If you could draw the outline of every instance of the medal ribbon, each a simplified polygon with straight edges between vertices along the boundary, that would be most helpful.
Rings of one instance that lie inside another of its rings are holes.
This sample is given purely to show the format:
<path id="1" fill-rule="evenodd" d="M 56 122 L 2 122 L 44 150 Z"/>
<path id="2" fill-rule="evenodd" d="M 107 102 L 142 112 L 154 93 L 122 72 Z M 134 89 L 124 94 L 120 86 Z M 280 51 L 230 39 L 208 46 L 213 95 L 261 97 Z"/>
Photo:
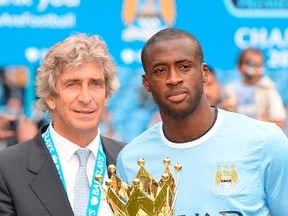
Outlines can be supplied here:
<path id="1" fill-rule="evenodd" d="M 101 192 L 100 184 L 96 181 L 94 177 L 98 174 L 102 175 L 103 177 L 105 173 L 107 168 L 106 167 L 106 157 L 102 147 L 101 139 L 100 142 L 94 168 L 94 173 L 92 177 L 91 185 L 90 190 L 89 200 L 87 208 L 86 215 L 87 216 L 97 215 L 98 213 L 101 197 Z M 64 188 L 67 194 L 67 192 L 66 185 L 61 165 L 60 160 L 50 133 L 50 125 L 49 127 L 43 135 L 43 139 L 56 167 L 57 171 L 62 182 Z M 104 183 L 102 179 L 101 184 Z"/>

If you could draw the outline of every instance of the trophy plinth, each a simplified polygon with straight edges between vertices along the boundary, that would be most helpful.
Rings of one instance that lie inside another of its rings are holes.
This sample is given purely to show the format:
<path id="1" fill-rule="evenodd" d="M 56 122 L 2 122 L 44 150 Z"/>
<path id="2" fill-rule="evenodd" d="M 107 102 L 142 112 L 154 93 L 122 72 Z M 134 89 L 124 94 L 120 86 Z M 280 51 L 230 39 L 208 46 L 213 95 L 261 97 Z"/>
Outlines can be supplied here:
<path id="1" fill-rule="evenodd" d="M 159 182 L 158 183 L 145 168 L 145 160 L 141 157 L 137 162 L 140 168 L 135 178 L 132 183 L 132 186 L 129 186 L 116 175 L 116 169 L 115 165 L 109 165 L 108 170 L 111 174 L 111 178 L 104 182 L 107 188 L 101 186 L 103 192 L 109 205 L 111 208 L 115 216 L 174 216 L 174 210 L 177 194 L 177 188 L 179 180 L 180 171 L 182 170 L 182 166 L 178 163 L 174 165 L 174 169 L 178 175 L 176 180 L 170 168 L 170 158 L 166 157 L 162 160 L 165 167 L 164 173 L 163 173 Z M 102 176 L 98 174 L 95 178 L 98 183 L 102 182 Z"/>

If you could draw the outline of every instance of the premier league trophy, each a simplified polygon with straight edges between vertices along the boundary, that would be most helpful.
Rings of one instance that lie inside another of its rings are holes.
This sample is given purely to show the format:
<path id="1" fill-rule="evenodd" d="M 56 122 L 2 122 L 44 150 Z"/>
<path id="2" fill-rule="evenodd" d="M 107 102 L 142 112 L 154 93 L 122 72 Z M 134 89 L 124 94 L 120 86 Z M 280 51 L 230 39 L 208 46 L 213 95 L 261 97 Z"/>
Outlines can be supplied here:
<path id="1" fill-rule="evenodd" d="M 133 181 L 132 186 L 129 186 L 125 183 L 115 174 L 116 168 L 114 165 L 110 165 L 108 169 L 111 174 L 111 178 L 104 182 L 108 189 L 101 186 L 103 192 L 115 216 L 174 216 L 174 208 L 177 195 L 177 188 L 179 180 L 180 171 L 182 170 L 182 166 L 178 163 L 174 165 L 174 169 L 177 173 L 177 179 L 175 179 L 170 168 L 170 159 L 167 157 L 162 160 L 165 167 L 164 173 L 163 173 L 159 182 L 156 181 L 144 167 L 145 163 L 144 159 L 140 158 L 137 162 L 140 167 L 135 179 Z M 98 174 L 95 178 L 98 183 L 102 182 L 102 176 Z"/>

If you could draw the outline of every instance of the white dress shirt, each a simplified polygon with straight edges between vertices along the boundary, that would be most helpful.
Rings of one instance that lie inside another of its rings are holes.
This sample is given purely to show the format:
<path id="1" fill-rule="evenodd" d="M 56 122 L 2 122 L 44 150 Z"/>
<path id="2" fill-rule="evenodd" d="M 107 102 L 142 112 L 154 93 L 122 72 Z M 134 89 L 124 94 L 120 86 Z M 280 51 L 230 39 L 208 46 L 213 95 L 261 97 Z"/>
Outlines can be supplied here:
<path id="1" fill-rule="evenodd" d="M 74 143 L 65 138 L 60 135 L 53 129 L 52 124 L 50 124 L 50 129 L 51 137 L 53 141 L 60 160 L 61 165 L 66 186 L 68 198 L 71 206 L 74 211 L 74 203 L 75 191 L 76 177 L 79 167 L 79 162 L 78 157 L 74 154 L 80 147 Z M 89 180 L 90 186 L 92 181 L 94 172 L 94 168 L 97 155 L 98 155 L 98 151 L 100 143 L 100 129 L 98 129 L 97 135 L 95 138 L 86 148 L 90 150 L 91 152 L 87 162 L 87 175 Z M 102 192 L 98 215 L 113 216 L 113 214 Z M 104 177 L 104 181 L 108 178 L 107 169 Z"/>

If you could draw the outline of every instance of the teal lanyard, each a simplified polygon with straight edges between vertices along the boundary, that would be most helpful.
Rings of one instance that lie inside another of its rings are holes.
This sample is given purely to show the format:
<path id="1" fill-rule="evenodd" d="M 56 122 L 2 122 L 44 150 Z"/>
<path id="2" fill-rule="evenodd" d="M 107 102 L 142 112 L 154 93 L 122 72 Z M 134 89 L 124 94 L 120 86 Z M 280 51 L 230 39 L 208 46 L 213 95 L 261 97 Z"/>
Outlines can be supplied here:
<path id="1" fill-rule="evenodd" d="M 95 215 L 99 214 L 98 213 L 99 207 L 101 199 L 101 190 L 100 185 L 96 181 L 94 177 L 98 174 L 99 174 L 104 177 L 104 175 L 106 171 L 106 158 L 105 154 L 103 150 L 101 141 L 100 141 L 94 169 L 94 174 L 92 180 L 91 188 L 90 189 L 89 202 L 87 207 L 86 216 Z M 50 133 L 50 125 L 49 127 L 43 135 L 43 139 L 51 156 L 53 160 L 60 178 L 62 182 L 64 188 L 67 194 L 67 190 L 60 161 L 60 160 Z M 102 184 L 103 183 L 103 179 L 101 183 Z"/>

